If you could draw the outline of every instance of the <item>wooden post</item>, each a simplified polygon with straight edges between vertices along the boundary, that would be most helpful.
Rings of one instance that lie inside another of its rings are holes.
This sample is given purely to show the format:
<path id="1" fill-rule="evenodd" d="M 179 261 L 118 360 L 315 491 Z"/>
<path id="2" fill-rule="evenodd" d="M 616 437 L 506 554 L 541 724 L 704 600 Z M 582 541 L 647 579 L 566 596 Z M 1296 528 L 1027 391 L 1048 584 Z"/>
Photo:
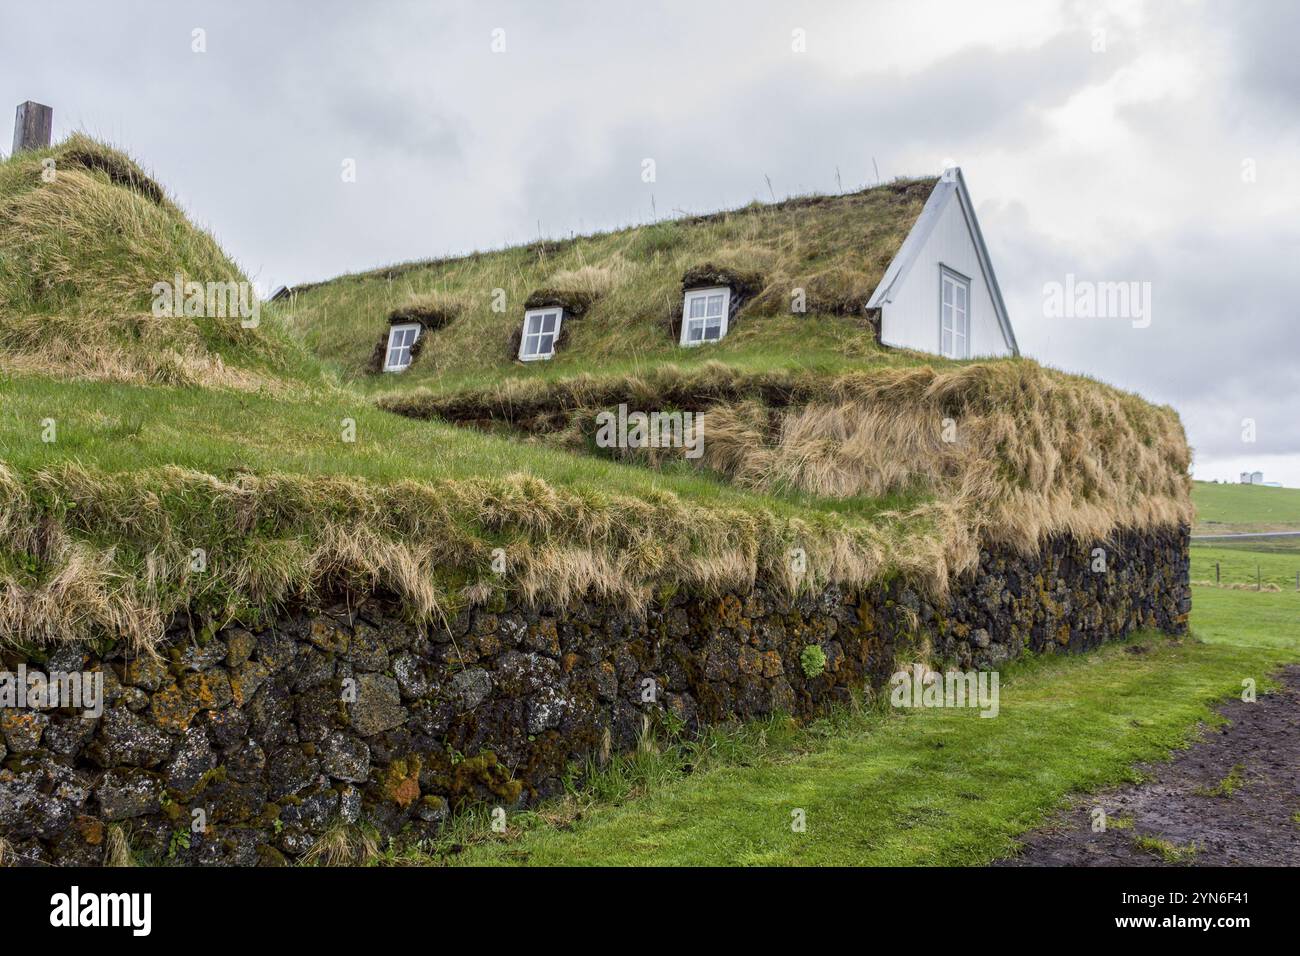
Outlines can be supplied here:
<path id="1" fill-rule="evenodd" d="M 32 101 L 27 101 L 17 106 L 13 144 L 13 154 L 25 150 L 34 150 L 48 147 L 51 143 L 52 129 L 52 108 Z"/>
<path id="2" fill-rule="evenodd" d="M 1262 591 L 1262 587 L 1260 566 L 1257 562 L 1257 591 Z"/>
<path id="3" fill-rule="evenodd" d="M 1221 584 L 1221 573 L 1220 562 L 1216 561 L 1216 585 Z"/>

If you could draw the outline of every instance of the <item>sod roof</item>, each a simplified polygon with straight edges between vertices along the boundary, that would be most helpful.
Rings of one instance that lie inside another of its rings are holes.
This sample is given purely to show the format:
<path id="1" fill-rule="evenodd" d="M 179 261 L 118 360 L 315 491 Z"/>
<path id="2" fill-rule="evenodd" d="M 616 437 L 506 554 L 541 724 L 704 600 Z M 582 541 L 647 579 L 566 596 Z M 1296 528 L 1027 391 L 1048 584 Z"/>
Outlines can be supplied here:
<path id="1" fill-rule="evenodd" d="M 665 362 L 821 362 L 878 356 L 864 306 L 925 205 L 935 179 L 902 180 L 845 195 L 804 197 L 558 241 L 548 241 L 454 258 L 402 264 L 300 288 L 285 309 L 287 320 L 321 359 L 368 389 L 405 389 L 421 385 L 448 390 L 518 378 L 560 378 L 583 372 L 627 370 Z M 730 284 L 741 305 L 723 342 L 686 351 L 677 345 L 683 286 Z M 394 314 L 437 314 L 412 367 L 399 374 L 373 375 L 372 355 Z M 544 304 L 566 305 L 563 339 L 554 360 L 521 364 L 515 358 L 524 308 Z"/>
<path id="2" fill-rule="evenodd" d="M 242 281 L 240 270 L 138 165 L 116 150 L 80 137 L 0 163 L 0 635 L 11 641 L 103 640 L 153 648 L 169 623 L 201 636 L 235 618 L 255 620 L 279 603 L 346 586 L 398 594 L 415 617 L 435 621 L 511 589 L 552 606 L 586 595 L 639 605 L 672 588 L 746 588 L 759 579 L 780 592 L 863 584 L 895 572 L 941 592 L 952 573 L 974 566 L 982 542 L 997 539 L 1032 548 L 1047 534 L 1101 537 L 1118 528 L 1189 521 L 1186 442 L 1176 414 L 1100 383 L 1043 369 L 1029 360 L 958 363 L 877 348 L 860 310 L 928 195 L 931 181 L 907 181 L 865 190 L 344 277 L 264 308 L 256 328 L 225 317 L 151 314 L 152 287 L 159 280 Z M 698 462 L 596 451 L 586 440 L 592 412 L 621 400 L 706 414 L 706 455 Z M 747 293 L 733 333 L 715 346 L 682 351 L 669 331 L 685 277 L 728 273 Z M 512 362 L 507 346 L 530 296 L 580 296 L 587 304 L 554 362 Z M 417 363 L 401 376 L 366 373 L 374 346 L 394 313 L 422 322 L 428 337 Z M 789 314 L 792 290 L 804 289 L 809 312 Z M 806 571 L 791 570 L 790 548 L 805 550 Z M 491 309 L 495 289 L 505 290 L 506 311 Z M 507 554 L 505 574 L 494 568 L 495 548 Z"/>

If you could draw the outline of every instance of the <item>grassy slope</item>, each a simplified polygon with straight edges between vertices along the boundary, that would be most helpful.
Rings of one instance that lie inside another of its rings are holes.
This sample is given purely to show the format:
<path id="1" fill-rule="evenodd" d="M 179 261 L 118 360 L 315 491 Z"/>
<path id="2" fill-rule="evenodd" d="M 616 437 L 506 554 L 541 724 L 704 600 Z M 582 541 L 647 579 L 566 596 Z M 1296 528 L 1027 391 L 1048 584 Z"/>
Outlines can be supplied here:
<path id="1" fill-rule="evenodd" d="M 1193 494 L 1197 510 L 1196 530 L 1200 533 L 1224 533 L 1275 530 L 1300 530 L 1300 489 L 1280 488 L 1234 484 L 1220 484 L 1196 482 Z"/>
<path id="2" fill-rule="evenodd" d="M 208 233 L 194 226 L 157 183 L 125 155 L 79 134 L 47 150 L 19 153 L 0 164 L 0 370 L 130 382 L 221 386 L 248 389 L 272 387 L 284 379 L 317 379 L 317 365 L 273 317 L 250 329 L 234 319 L 189 315 L 160 317 L 151 314 L 156 282 L 243 282 L 246 278 Z"/>
<path id="3" fill-rule="evenodd" d="M 788 548 L 806 548 L 811 572 L 790 587 L 835 580 L 862 582 L 937 533 L 923 521 L 880 512 L 918 499 L 859 500 L 849 506 L 795 494 L 750 494 L 702 474 L 662 473 L 380 412 L 348 392 L 306 390 L 293 401 L 271 395 L 14 377 L 0 381 L 0 631 L 34 640 L 85 638 L 108 630 L 145 646 L 156 640 L 168 615 L 190 606 L 219 626 L 231 615 L 278 602 L 328 581 L 395 591 L 416 615 L 436 617 L 508 587 L 546 601 L 562 602 L 588 591 L 635 603 L 662 586 L 743 587 L 759 572 L 783 582 Z M 189 552 L 201 546 L 214 558 L 202 574 L 189 569 Z M 507 551 L 507 575 L 492 574 L 490 551 L 499 546 Z M 355 420 L 356 442 L 343 441 L 342 419 Z M 47 418 L 57 422 L 57 441 L 41 441 Z"/>
<path id="4" fill-rule="evenodd" d="M 692 362 L 714 357 L 760 367 L 793 363 L 840 363 L 847 357 L 884 361 L 861 319 L 861 309 L 923 206 L 933 181 L 895 183 L 840 197 L 820 197 L 659 224 L 556 243 L 544 243 L 447 260 L 342 278 L 302 292 L 285 312 L 311 349 L 344 375 L 371 389 L 402 389 L 424 384 L 444 390 L 495 382 L 504 377 L 556 377 L 599 367 L 602 372 L 627 372 L 665 360 Z M 757 277 L 756 294 L 725 341 L 685 355 L 669 332 L 669 317 L 680 307 L 682 276 L 705 263 Z M 520 324 L 525 299 L 543 287 L 598 295 L 581 319 L 566 320 L 568 341 L 550 362 L 513 362 L 508 343 Z M 458 314 L 446 327 L 426 334 L 423 352 L 406 373 L 364 376 L 363 371 L 393 309 L 429 297 Z M 806 290 L 806 314 L 790 315 L 790 296 L 796 287 Z M 493 311 L 494 289 L 505 290 L 504 311 Z"/>
<path id="5" fill-rule="evenodd" d="M 1187 741 L 1198 721 L 1210 720 L 1213 702 L 1240 691 L 1242 678 L 1264 679 L 1279 664 L 1300 659 L 1300 596 L 1196 589 L 1193 628 L 1200 641 L 1173 641 L 1151 634 L 1083 656 L 1038 658 L 1003 673 L 1000 716 L 985 720 L 972 711 L 928 711 L 847 718 L 836 733 L 797 736 L 793 755 L 778 747 L 756 748 L 743 755 L 743 765 L 726 765 L 677 779 L 620 803 L 595 805 L 562 828 L 549 826 L 543 814 L 519 814 L 505 838 L 484 836 L 449 861 L 472 864 L 580 865 L 584 864 L 979 865 L 1013 852 L 1017 835 L 1043 821 L 1069 795 L 1132 779 L 1134 763 L 1157 759 Z M 806 811 L 807 833 L 790 832 L 791 809 Z M 1134 642 L 1149 648 L 1143 655 L 1127 652 Z"/>
<path id="6" fill-rule="evenodd" d="M 293 400 L 273 395 L 183 388 L 139 387 L 100 382 L 63 381 L 37 376 L 0 377 L 0 461 L 25 470 L 77 462 L 111 474 L 174 465 L 227 477 L 242 472 L 355 477 L 389 484 L 408 479 L 423 481 L 507 476 L 524 472 L 573 490 L 638 495 L 669 491 L 689 502 L 721 507 L 754 507 L 789 517 L 808 517 L 820 511 L 872 516 L 879 506 L 906 502 L 846 502 L 798 494 L 764 495 L 747 492 L 695 470 L 653 471 L 600 458 L 573 455 L 538 444 L 513 441 L 431 421 L 415 421 L 380 412 L 360 396 L 343 390 L 304 388 Z M 53 444 L 42 441 L 42 419 L 55 418 L 59 435 Z M 356 442 L 342 441 L 342 419 L 356 421 Z"/>

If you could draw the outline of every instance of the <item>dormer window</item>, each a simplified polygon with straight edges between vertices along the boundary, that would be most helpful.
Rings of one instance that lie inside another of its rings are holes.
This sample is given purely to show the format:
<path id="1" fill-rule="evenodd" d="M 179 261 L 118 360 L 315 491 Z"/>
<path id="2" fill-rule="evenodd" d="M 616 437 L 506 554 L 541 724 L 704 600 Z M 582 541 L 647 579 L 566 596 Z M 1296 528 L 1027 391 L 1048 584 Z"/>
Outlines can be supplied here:
<path id="1" fill-rule="evenodd" d="M 563 318 L 563 309 L 558 307 L 546 307 L 526 310 L 518 357 L 521 361 L 550 360 L 555 355 L 555 345 Z"/>
<path id="2" fill-rule="evenodd" d="M 401 372 L 410 366 L 413 358 L 412 350 L 422 328 L 418 323 L 395 324 L 390 328 L 384 368 L 384 372 Z"/>
<path id="3" fill-rule="evenodd" d="M 722 286 L 689 290 L 685 292 L 680 346 L 694 346 L 719 340 L 727 334 L 727 321 L 731 291 L 729 287 Z"/>

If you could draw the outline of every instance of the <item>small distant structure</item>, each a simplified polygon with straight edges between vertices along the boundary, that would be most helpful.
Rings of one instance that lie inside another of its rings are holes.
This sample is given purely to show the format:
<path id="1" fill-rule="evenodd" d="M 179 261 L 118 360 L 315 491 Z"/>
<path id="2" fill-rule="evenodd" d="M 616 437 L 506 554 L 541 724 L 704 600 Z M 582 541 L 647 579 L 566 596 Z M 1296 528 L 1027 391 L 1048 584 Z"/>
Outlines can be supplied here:
<path id="1" fill-rule="evenodd" d="M 39 150 L 47 147 L 51 144 L 52 128 L 52 108 L 32 101 L 27 101 L 17 106 L 12 150 L 14 154 L 26 150 Z"/>
<path id="2" fill-rule="evenodd" d="M 1240 484 L 1263 485 L 1268 484 L 1275 485 L 1278 483 L 1265 483 L 1262 471 L 1256 471 L 1252 472 L 1240 472 Z"/>
<path id="3" fill-rule="evenodd" d="M 271 296 L 269 301 L 273 302 L 288 299 L 295 295 L 296 291 L 292 286 L 282 285 L 275 290 Z"/>

